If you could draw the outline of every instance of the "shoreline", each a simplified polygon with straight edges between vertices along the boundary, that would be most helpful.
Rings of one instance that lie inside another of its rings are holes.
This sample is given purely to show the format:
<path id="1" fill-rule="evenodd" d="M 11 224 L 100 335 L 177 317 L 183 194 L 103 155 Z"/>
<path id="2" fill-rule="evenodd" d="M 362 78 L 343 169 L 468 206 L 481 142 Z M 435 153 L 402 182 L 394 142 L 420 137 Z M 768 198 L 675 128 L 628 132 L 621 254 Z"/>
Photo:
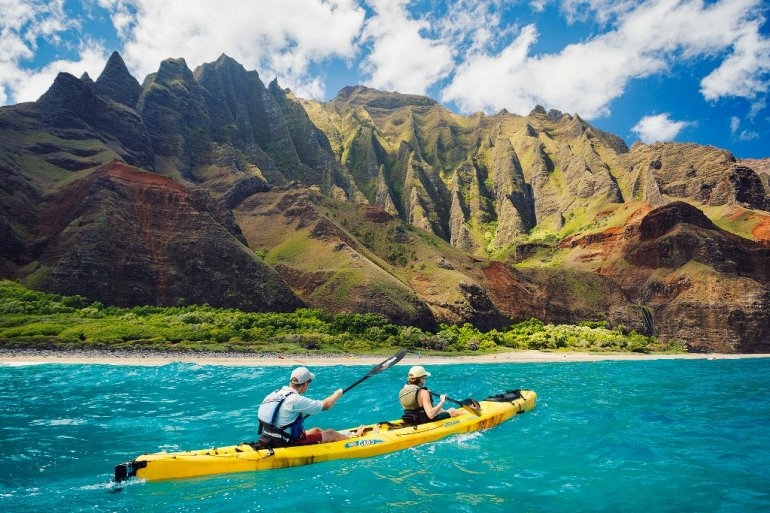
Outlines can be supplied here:
<path id="1" fill-rule="evenodd" d="M 201 365 L 238 366 L 295 366 L 376 365 L 388 356 L 352 355 L 323 355 L 216 353 L 190 353 L 121 351 L 40 351 L 0 349 L 0 366 L 13 366 L 47 364 L 72 364 L 136 366 L 158 366 L 174 363 L 189 363 Z M 400 361 L 400 365 L 492 364 L 497 363 L 531 363 L 621 361 L 637 361 L 671 359 L 706 359 L 710 360 L 725 359 L 770 358 L 770 354 L 694 353 L 670 354 L 559 352 L 548 352 L 532 350 L 521 350 L 484 355 L 442 356 L 414 354 L 410 353 Z"/>

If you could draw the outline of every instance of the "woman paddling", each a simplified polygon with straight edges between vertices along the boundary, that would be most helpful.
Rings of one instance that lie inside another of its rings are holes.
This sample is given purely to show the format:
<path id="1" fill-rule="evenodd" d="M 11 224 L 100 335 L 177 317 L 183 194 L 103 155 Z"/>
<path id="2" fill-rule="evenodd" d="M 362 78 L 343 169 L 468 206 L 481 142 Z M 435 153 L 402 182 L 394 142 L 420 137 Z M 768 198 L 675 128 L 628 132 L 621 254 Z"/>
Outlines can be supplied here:
<path id="1" fill-rule="evenodd" d="M 465 414 L 464 410 L 452 408 L 444 410 L 442 406 L 446 401 L 446 394 L 440 395 L 438 404 L 432 405 L 431 393 L 425 385 L 427 377 L 432 375 L 421 366 L 412 366 L 408 373 L 407 384 L 400 390 L 399 400 L 404 409 L 402 419 L 406 425 L 415 425 L 438 420 L 442 420 Z"/>

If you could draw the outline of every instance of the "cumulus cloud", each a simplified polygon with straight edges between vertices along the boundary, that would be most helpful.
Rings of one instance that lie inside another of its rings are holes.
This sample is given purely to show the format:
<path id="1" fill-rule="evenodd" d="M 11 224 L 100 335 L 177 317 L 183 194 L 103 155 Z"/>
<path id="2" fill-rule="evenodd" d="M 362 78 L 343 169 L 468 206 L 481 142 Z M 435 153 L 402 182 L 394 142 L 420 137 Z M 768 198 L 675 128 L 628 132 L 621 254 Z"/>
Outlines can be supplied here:
<path id="1" fill-rule="evenodd" d="M 405 9 L 408 0 L 371 0 L 368 2 L 375 11 L 375 15 L 369 19 L 364 35 L 366 43 L 371 45 L 371 53 L 364 59 L 363 68 L 369 76 L 368 84 L 374 87 L 389 90 L 397 90 L 401 92 L 424 94 L 430 86 L 450 71 L 453 64 L 452 50 L 441 42 L 424 37 L 421 33 L 429 29 L 429 24 L 424 20 L 412 19 Z"/>
<path id="2" fill-rule="evenodd" d="M 65 71 L 79 75 L 86 71 L 93 73 L 104 67 L 105 54 L 98 43 L 89 39 L 85 39 L 74 45 L 74 58 L 62 58 L 38 67 L 30 67 L 28 63 L 33 61 L 40 46 L 48 45 L 55 46 L 62 44 L 62 35 L 69 31 L 78 29 L 78 24 L 64 13 L 64 0 L 49 1 L 35 0 L 0 0 L 0 10 L 3 14 L 0 20 L 0 105 L 15 101 L 35 100 L 47 90 L 58 72 Z"/>
<path id="3" fill-rule="evenodd" d="M 362 29 L 365 15 L 363 8 L 354 0 L 221 0 L 215 2 L 195 0 L 111 0 L 127 38 L 122 53 L 127 64 L 141 77 L 156 70 L 162 60 L 171 57 L 183 57 L 191 68 L 216 60 L 223 51 L 249 69 L 257 69 L 267 82 L 276 76 L 281 83 L 291 85 L 300 96 L 318 97 L 323 95 L 323 82 L 309 74 L 310 64 L 331 58 L 352 59 L 356 56 L 356 41 Z"/>
<path id="4" fill-rule="evenodd" d="M 602 20 L 614 23 L 613 28 L 587 41 L 569 45 L 556 54 L 532 55 L 530 50 L 537 37 L 537 29 L 533 26 L 524 27 L 515 39 L 499 53 L 479 52 L 468 55 L 456 68 L 453 80 L 442 92 L 442 100 L 456 103 L 464 111 L 496 111 L 502 108 L 525 114 L 536 104 L 578 113 L 589 119 L 609 115 L 611 102 L 622 95 L 631 80 L 665 72 L 678 63 L 728 54 L 720 67 L 703 80 L 703 95 L 712 100 L 737 93 L 745 96 L 768 88 L 766 63 L 770 41 L 761 35 L 757 0 L 725 0 L 707 5 L 698 0 L 680 1 L 659 0 L 647 2 L 612 2 L 616 7 Z M 609 0 L 575 1 L 564 4 L 576 19 L 580 8 L 597 16 L 610 5 Z"/>
<path id="5" fill-rule="evenodd" d="M 701 81 L 701 92 L 706 99 L 713 100 L 729 96 L 734 96 L 752 99 L 759 94 L 767 91 L 770 85 L 770 39 L 762 37 L 757 30 L 747 30 L 737 38 L 733 44 L 733 51 L 716 69 Z"/>
<path id="6" fill-rule="evenodd" d="M 636 134 L 642 142 L 647 144 L 655 142 L 666 142 L 674 140 L 684 128 L 694 125 L 693 123 L 684 121 L 675 121 L 671 119 L 669 112 L 657 115 L 645 116 L 632 128 L 632 132 Z"/>

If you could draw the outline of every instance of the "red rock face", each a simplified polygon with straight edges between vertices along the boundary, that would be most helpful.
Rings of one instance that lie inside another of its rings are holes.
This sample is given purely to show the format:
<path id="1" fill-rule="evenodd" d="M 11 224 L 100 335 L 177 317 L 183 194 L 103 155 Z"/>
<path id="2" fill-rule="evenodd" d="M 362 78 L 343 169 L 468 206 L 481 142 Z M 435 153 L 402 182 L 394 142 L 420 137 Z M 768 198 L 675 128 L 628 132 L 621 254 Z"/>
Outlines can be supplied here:
<path id="1" fill-rule="evenodd" d="M 736 236 L 719 229 L 699 210 L 687 203 L 675 202 L 649 212 L 635 227 L 629 225 L 624 232 L 631 237 L 615 246 L 615 256 L 628 264 L 603 271 L 620 285 L 631 302 L 648 306 L 653 314 L 653 330 L 661 339 L 685 342 L 693 351 L 770 352 L 770 248 Z M 587 237 L 573 244 L 583 244 L 586 253 L 601 245 L 603 258 L 608 259 L 613 252 L 605 243 L 615 238 Z"/>
<path id="2" fill-rule="evenodd" d="M 43 267 L 49 269 L 41 285 L 46 289 L 63 294 L 79 294 L 105 303 L 125 306 L 140 304 L 174 305 L 181 302 L 240 308 L 246 310 L 293 310 L 302 304 L 275 272 L 250 251 L 180 184 L 170 179 L 114 162 L 100 168 L 86 178 L 71 185 L 47 201 L 41 215 L 41 225 L 47 228 L 36 245 L 40 252 L 37 258 Z"/>
<path id="3" fill-rule="evenodd" d="M 518 321 L 523 321 L 533 317 L 552 323 L 575 324 L 588 320 L 604 320 L 615 326 L 623 326 L 627 329 L 643 333 L 651 333 L 642 309 L 628 299 L 617 283 L 606 277 L 593 273 L 572 270 L 544 269 L 519 271 L 499 262 L 494 262 L 484 268 L 484 273 L 489 282 L 488 287 L 490 296 L 498 308 L 507 316 Z"/>

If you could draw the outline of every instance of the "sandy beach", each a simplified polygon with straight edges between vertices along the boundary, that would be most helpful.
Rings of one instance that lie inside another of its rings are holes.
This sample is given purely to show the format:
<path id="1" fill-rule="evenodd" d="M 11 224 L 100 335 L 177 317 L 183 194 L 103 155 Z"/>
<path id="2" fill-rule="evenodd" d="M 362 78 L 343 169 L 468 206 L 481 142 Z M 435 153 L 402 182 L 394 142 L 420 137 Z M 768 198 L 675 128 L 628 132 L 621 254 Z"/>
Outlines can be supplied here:
<path id="1" fill-rule="evenodd" d="M 132 366 L 157 366 L 177 362 L 204 365 L 248 366 L 292 366 L 375 365 L 384 360 L 387 356 L 327 355 L 267 355 L 199 353 L 110 352 L 45 351 L 41 352 L 0 350 L 0 365 L 65 364 L 98 364 Z M 409 354 L 398 364 L 403 365 L 484 364 L 499 363 L 578 362 L 617 360 L 706 359 L 770 358 L 770 354 L 647 354 L 625 353 L 549 352 L 527 350 L 475 356 L 440 356 Z"/>

